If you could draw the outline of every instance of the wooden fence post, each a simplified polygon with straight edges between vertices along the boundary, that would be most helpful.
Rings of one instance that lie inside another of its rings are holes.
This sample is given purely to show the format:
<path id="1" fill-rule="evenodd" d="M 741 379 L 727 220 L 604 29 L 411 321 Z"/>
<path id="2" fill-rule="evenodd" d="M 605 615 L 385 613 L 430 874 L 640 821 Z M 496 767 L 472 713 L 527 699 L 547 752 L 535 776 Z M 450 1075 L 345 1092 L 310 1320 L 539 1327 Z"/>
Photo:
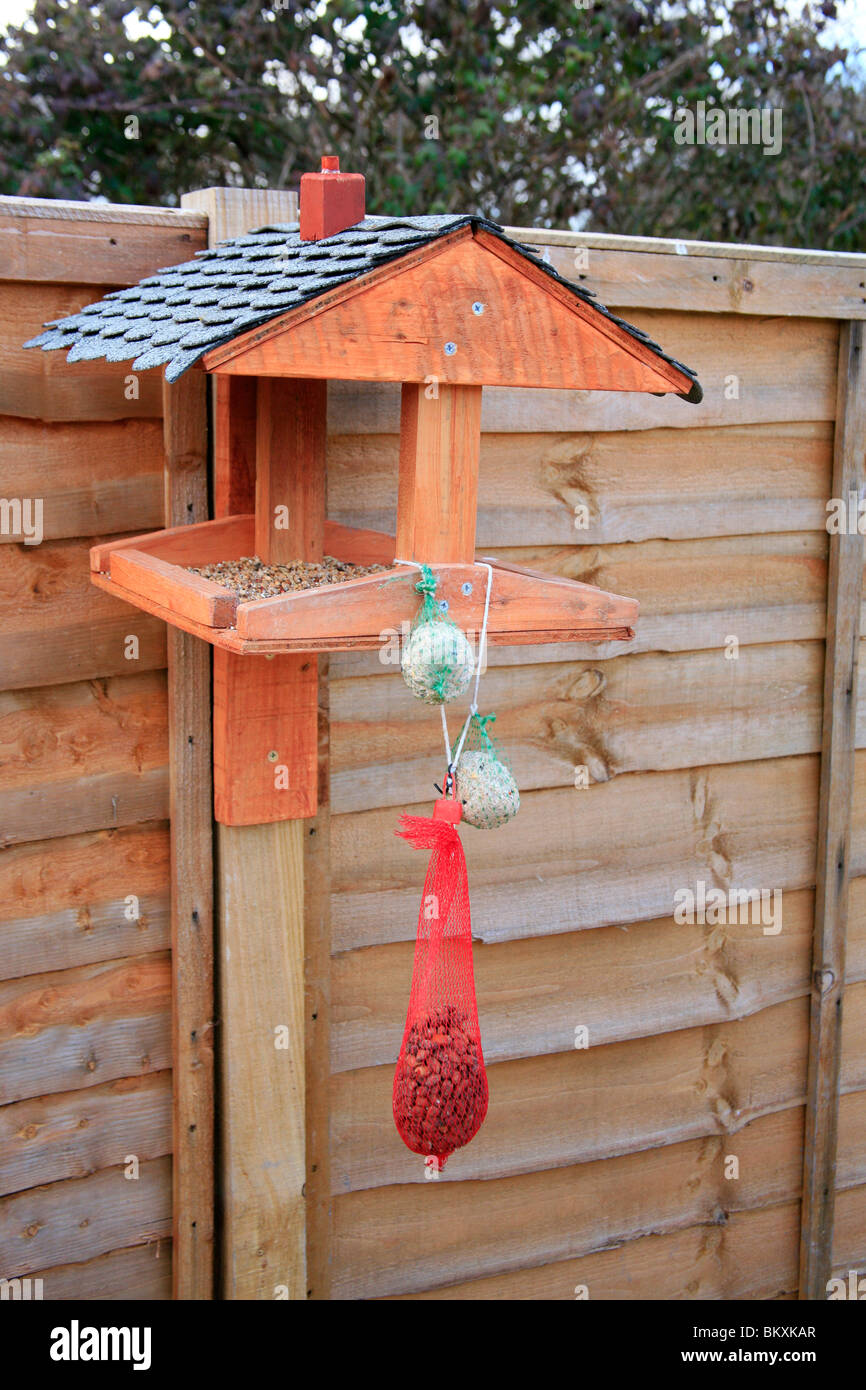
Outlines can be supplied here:
<path id="1" fill-rule="evenodd" d="M 305 1145 L 304 878 L 305 821 L 299 819 L 256 825 L 218 827 L 218 971 L 220 1006 L 220 1118 L 223 1296 L 228 1299 L 306 1298 Z M 182 198 L 183 207 L 204 211 L 209 217 L 209 245 L 269 223 L 297 221 L 297 196 L 290 192 L 220 188 L 195 191 Z M 217 478 L 217 496 L 227 498 L 226 478 Z M 238 448 L 254 449 L 253 440 L 237 441 Z"/>
<path id="2" fill-rule="evenodd" d="M 850 850 L 863 557 L 863 542 L 856 525 L 829 537 L 828 585 L 812 983 L 800 1253 L 800 1299 L 825 1300 L 831 1273 L 846 937 L 850 868 Z M 844 516 L 850 516 L 849 500 L 853 494 L 859 501 L 864 480 L 864 447 L 866 443 L 866 359 L 862 320 L 841 324 L 832 488 L 832 497 L 842 500 Z"/>
<path id="3" fill-rule="evenodd" d="M 209 645 L 172 626 L 167 627 L 170 788 L 173 1105 L 173 1297 L 180 1300 L 208 1300 L 213 1298 L 214 1113 L 213 1020 L 213 878 L 210 677 Z M 163 386 L 166 526 L 196 523 L 207 519 L 207 385 L 202 373 L 189 373 L 173 386 Z"/>
<path id="4" fill-rule="evenodd" d="M 318 660 L 318 789 L 316 817 L 307 822 L 305 853 L 305 949 L 307 1178 L 306 1205 L 307 1296 L 319 1302 L 330 1299 L 331 1220 L 332 1216 L 330 1164 L 330 1087 L 331 1067 L 330 1042 L 331 933 L 330 836 L 330 702 L 328 653 L 320 654 Z"/>

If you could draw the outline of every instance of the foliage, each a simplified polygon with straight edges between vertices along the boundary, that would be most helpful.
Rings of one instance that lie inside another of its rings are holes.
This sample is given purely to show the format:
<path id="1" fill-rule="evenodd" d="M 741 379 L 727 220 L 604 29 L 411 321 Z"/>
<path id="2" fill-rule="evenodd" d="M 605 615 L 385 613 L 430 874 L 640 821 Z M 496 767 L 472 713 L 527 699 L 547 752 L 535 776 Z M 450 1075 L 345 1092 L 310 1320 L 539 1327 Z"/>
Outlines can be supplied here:
<path id="1" fill-rule="evenodd" d="M 865 91 L 843 52 L 817 42 L 836 10 L 831 3 L 794 15 L 785 0 L 598 0 L 586 6 L 557 0 L 446 0 L 298 3 L 293 0 L 167 0 L 149 11 L 123 0 L 37 0 L 31 21 L 3 36 L 0 75 L 0 192 L 37 196 L 174 204 L 185 189 L 213 184 L 289 187 L 326 152 L 340 153 L 343 167 L 367 174 L 370 212 L 481 211 L 509 224 L 576 226 L 610 232 L 865 249 Z M 761 144 L 676 144 L 677 108 L 702 102 L 721 106 L 782 108 L 782 152 L 768 156 Z"/>

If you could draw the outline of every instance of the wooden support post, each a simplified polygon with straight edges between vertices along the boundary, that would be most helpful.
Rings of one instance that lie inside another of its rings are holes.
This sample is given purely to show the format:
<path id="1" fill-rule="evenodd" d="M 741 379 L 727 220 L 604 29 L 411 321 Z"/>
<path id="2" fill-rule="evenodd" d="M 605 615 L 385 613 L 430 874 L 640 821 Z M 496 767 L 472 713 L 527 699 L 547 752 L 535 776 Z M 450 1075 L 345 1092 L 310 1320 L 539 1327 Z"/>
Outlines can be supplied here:
<path id="1" fill-rule="evenodd" d="M 173 1099 L 173 1297 L 180 1300 L 207 1300 L 213 1298 L 214 1260 L 213 873 L 211 792 L 210 650 L 206 643 L 172 626 L 167 628 L 170 791 Z M 200 373 L 191 373 L 163 392 L 165 456 L 165 514 L 168 527 L 207 519 L 207 383 Z"/>
<path id="2" fill-rule="evenodd" d="M 325 477 L 327 422 L 327 385 L 326 381 L 279 378 L 258 381 L 256 465 L 256 553 L 264 563 L 287 563 L 295 560 L 320 561 L 323 555 L 326 502 Z"/>
<path id="3" fill-rule="evenodd" d="M 319 655 L 319 681 L 318 810 L 315 819 L 308 822 L 305 840 L 305 949 L 307 1178 L 306 1183 L 306 1214 L 307 1296 L 318 1302 L 330 1299 L 330 1273 L 332 1204 L 330 1170 L 330 1029 L 331 953 L 329 656 Z"/>
<path id="4" fill-rule="evenodd" d="M 474 560 L 481 421 L 481 386 L 439 384 L 437 396 L 428 396 L 429 386 L 405 382 L 402 388 L 396 546 L 398 558 L 426 562 L 470 562 Z"/>
<path id="5" fill-rule="evenodd" d="M 317 782 L 316 747 L 317 662 L 315 653 L 262 656 L 241 656 L 217 650 L 214 665 L 214 748 L 215 820 L 224 825 L 250 825 L 315 815 Z"/>
<path id="6" fill-rule="evenodd" d="M 234 1300 L 304 1299 L 306 1295 L 305 1198 L 304 840 L 303 820 L 244 827 L 220 827 L 219 840 L 222 1036 L 221 1041 L 222 1153 L 224 1297 Z"/>
<path id="7" fill-rule="evenodd" d="M 224 1224 L 221 1238 L 224 1298 L 267 1301 L 284 1292 L 292 1299 L 306 1299 L 304 1204 L 305 1163 L 304 874 L 305 821 L 296 819 L 266 824 L 218 827 L 220 1055 L 220 1190 Z M 182 204 L 209 213 L 209 243 L 273 222 L 296 221 L 296 195 L 272 191 L 208 189 L 186 196 Z M 234 669 L 260 682 L 266 670 L 281 678 L 279 662 L 217 655 L 242 664 Z"/>
<path id="8" fill-rule="evenodd" d="M 830 536 L 814 936 L 800 1255 L 800 1299 L 826 1300 L 827 1280 L 831 1277 L 847 914 L 850 868 L 850 836 L 853 787 L 863 541 L 857 529 Z M 850 497 L 860 498 L 866 473 L 866 348 L 863 322 L 845 322 L 841 327 L 832 491 L 848 511 Z"/>
<path id="9" fill-rule="evenodd" d="M 219 652 L 214 663 L 214 775 L 216 820 L 227 825 L 251 825 L 314 815 L 316 810 L 317 666 L 315 657 L 288 654 L 267 659 L 242 658 Z M 217 417 L 218 457 L 226 464 L 255 458 L 255 549 L 265 563 L 321 559 L 324 552 L 327 383 L 312 380 L 266 379 L 257 382 L 255 416 L 251 414 L 249 393 L 222 392 L 223 410 Z M 220 492 L 238 501 L 248 472 L 246 468 L 238 485 L 224 479 Z M 237 420 L 231 412 L 236 404 L 240 410 Z"/>

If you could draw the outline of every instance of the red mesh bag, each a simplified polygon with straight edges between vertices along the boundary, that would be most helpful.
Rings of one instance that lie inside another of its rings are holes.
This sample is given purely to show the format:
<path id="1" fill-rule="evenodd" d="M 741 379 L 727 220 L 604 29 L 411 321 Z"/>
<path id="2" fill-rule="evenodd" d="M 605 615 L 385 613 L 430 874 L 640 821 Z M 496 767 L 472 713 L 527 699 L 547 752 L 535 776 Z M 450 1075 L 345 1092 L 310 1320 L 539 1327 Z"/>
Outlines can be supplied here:
<path id="1" fill-rule="evenodd" d="M 432 1158 L 432 1166 L 441 1170 L 450 1154 L 471 1141 L 485 1118 L 488 1102 L 488 1085 L 483 1058 L 474 983 L 469 896 L 464 852 L 456 826 L 462 812 L 458 802 L 444 798 L 437 801 L 432 818 L 403 815 L 397 833 L 417 848 L 432 850 L 418 922 L 412 982 L 407 1018 L 393 1085 L 393 1114 L 398 1131 L 410 1151 Z"/>

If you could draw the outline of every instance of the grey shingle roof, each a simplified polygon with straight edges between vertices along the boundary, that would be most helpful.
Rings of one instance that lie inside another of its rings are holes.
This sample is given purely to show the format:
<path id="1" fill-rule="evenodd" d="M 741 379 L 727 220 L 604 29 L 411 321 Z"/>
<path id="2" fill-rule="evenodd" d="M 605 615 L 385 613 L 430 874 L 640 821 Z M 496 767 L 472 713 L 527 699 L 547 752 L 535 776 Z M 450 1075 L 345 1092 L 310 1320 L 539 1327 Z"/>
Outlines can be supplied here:
<path id="1" fill-rule="evenodd" d="M 208 351 L 388 261 L 466 225 L 480 227 L 500 238 L 632 337 L 691 378 L 694 384 L 686 399 L 696 403 L 703 397 L 695 373 L 663 352 L 645 333 L 611 314 L 589 291 L 559 275 L 533 248 L 509 239 L 498 225 L 478 216 L 371 217 L 331 237 L 318 241 L 300 241 L 298 224 L 267 226 L 199 253 L 189 262 L 165 268 L 132 287 L 108 295 L 74 315 L 50 323 L 24 346 L 68 350 L 68 362 L 103 358 L 112 362 L 131 360 L 133 371 L 166 365 L 166 379 L 173 382 Z"/>

